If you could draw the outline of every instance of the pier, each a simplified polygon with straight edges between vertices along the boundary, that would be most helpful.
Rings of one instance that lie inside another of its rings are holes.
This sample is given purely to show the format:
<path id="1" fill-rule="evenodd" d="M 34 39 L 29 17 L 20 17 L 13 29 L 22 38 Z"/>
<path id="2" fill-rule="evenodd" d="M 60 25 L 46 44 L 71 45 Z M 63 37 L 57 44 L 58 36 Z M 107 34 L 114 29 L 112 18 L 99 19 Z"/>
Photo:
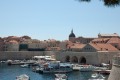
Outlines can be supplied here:
<path id="1" fill-rule="evenodd" d="M 95 70 L 92 72 L 95 72 L 103 74 L 110 74 L 111 70 Z"/>

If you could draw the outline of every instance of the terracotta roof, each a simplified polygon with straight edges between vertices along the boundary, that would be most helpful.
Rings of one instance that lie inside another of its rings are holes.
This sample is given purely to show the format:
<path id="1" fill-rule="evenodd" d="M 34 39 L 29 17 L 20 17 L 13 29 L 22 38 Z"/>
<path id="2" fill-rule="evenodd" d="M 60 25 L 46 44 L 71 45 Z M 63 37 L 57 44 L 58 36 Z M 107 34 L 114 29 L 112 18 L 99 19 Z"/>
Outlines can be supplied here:
<path id="1" fill-rule="evenodd" d="M 15 40 L 11 40 L 7 43 L 13 44 L 17 44 L 19 43 Z"/>
<path id="2" fill-rule="evenodd" d="M 97 42 L 102 41 L 107 41 L 111 38 L 97 38 L 91 41 L 93 42 L 96 41 L 94 42 L 99 41 Z"/>
<path id="3" fill-rule="evenodd" d="M 110 38 L 110 40 L 106 43 L 120 43 L 120 39 L 118 38 Z"/>
<path id="4" fill-rule="evenodd" d="M 119 50 L 110 44 L 102 44 L 98 43 L 94 44 L 95 43 L 91 43 L 89 44 L 97 50 L 100 51 L 119 51 Z"/>
<path id="5" fill-rule="evenodd" d="M 70 47 L 73 48 L 77 48 L 81 49 L 87 44 L 76 44 L 76 43 L 72 46 Z"/>

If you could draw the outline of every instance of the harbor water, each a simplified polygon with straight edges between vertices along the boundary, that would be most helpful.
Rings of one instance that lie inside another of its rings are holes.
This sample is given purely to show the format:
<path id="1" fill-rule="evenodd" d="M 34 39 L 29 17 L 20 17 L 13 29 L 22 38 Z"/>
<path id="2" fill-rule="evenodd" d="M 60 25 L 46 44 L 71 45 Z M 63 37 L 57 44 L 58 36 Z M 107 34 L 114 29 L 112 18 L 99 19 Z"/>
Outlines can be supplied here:
<path id="1" fill-rule="evenodd" d="M 8 65 L 4 63 L 0 63 L 0 80 L 15 80 L 16 78 L 16 76 L 18 76 L 22 74 L 27 74 L 30 78 L 30 80 L 54 80 L 55 78 L 54 73 L 48 74 L 40 74 L 32 71 L 32 68 L 23 68 L 19 66 L 21 65 L 14 65 L 8 66 Z M 73 71 L 74 72 L 66 73 L 67 77 L 68 75 L 68 80 L 88 80 L 91 76 L 92 72 L 87 72 Z M 106 77 L 106 80 L 107 80 L 108 74 Z"/>

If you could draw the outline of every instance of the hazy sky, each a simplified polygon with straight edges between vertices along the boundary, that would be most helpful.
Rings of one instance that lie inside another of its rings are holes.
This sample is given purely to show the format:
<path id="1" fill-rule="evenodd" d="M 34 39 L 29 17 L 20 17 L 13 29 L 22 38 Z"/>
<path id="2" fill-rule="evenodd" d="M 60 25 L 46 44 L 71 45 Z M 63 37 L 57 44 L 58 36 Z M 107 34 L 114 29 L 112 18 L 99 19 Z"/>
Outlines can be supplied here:
<path id="1" fill-rule="evenodd" d="M 80 3 L 75 0 L 0 0 L 0 35 L 1 37 L 12 36 L 21 36 L 26 35 L 30 36 L 35 39 L 45 40 L 50 39 L 64 40 L 68 39 L 68 37 L 70 33 L 72 28 L 73 28 L 74 32 L 78 38 L 78 36 L 91 37 L 97 37 L 98 33 L 102 33 L 107 34 L 107 33 L 111 34 L 114 33 L 118 33 L 120 36 L 120 8 L 119 6 L 114 8 L 115 7 L 110 8 L 106 7 L 102 1 L 98 0 L 93 0 L 89 3 L 84 3 L 86 2 Z"/>

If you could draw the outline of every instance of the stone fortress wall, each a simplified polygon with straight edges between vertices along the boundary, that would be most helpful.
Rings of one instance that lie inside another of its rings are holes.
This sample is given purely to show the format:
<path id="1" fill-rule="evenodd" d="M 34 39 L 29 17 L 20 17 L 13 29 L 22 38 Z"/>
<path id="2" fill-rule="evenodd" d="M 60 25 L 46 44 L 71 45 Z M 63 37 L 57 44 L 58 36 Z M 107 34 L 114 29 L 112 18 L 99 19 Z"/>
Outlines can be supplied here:
<path id="1" fill-rule="evenodd" d="M 6 60 L 11 59 L 11 60 L 26 59 L 32 59 L 33 56 L 46 56 L 44 55 L 48 56 L 52 56 L 57 60 L 61 61 L 62 62 L 66 62 L 68 57 L 69 57 L 69 62 L 76 63 L 81 63 L 82 58 L 85 58 L 86 64 L 99 64 L 104 62 L 105 63 L 112 63 L 112 60 L 113 56 L 117 54 L 118 53 L 120 52 L 80 52 L 64 51 L 1 51 L 0 54 L 0 60 Z"/>
<path id="2" fill-rule="evenodd" d="M 113 60 L 112 69 L 109 77 L 108 80 L 120 80 L 120 55 L 118 55 L 114 57 Z"/>

